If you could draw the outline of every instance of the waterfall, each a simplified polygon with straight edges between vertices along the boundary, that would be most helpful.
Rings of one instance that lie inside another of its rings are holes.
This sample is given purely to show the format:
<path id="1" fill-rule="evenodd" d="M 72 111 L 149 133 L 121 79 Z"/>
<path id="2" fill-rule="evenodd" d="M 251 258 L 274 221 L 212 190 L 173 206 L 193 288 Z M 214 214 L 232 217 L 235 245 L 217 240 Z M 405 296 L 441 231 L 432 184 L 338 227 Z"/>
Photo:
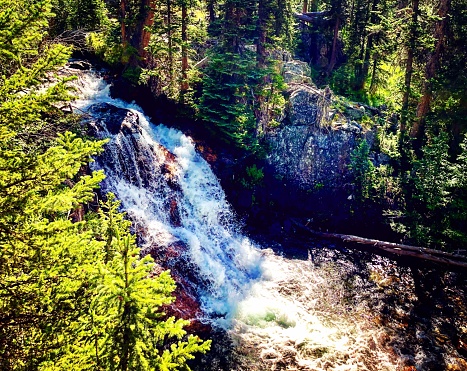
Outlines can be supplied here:
<path id="1" fill-rule="evenodd" d="M 99 76 L 90 73 L 82 76 L 79 81 L 80 99 L 75 105 L 88 113 L 95 135 L 111 139 L 92 167 L 105 170 L 106 178 L 102 184 L 103 193 L 114 192 L 121 201 L 123 208 L 132 221 L 134 230 L 138 234 L 143 253 L 152 253 L 162 265 L 181 277 L 185 289 L 191 291 L 200 303 L 200 320 L 226 330 L 235 345 L 239 369 L 258 370 L 399 370 L 408 358 L 392 346 L 399 334 L 383 326 L 381 300 L 387 280 L 391 280 L 392 287 L 408 298 L 413 290 L 413 280 L 401 274 L 390 260 L 373 256 L 365 265 L 367 277 L 359 275 L 359 266 L 340 258 L 339 252 L 329 250 L 309 251 L 309 259 L 287 259 L 268 249 L 258 247 L 242 234 L 235 215 L 227 201 L 219 182 L 206 161 L 197 153 L 192 139 L 177 130 L 151 123 L 138 106 L 109 97 L 109 86 Z M 430 355 L 422 348 L 409 358 L 413 365 L 422 365 Z M 110 115 L 118 118 L 117 124 L 110 123 Z"/>

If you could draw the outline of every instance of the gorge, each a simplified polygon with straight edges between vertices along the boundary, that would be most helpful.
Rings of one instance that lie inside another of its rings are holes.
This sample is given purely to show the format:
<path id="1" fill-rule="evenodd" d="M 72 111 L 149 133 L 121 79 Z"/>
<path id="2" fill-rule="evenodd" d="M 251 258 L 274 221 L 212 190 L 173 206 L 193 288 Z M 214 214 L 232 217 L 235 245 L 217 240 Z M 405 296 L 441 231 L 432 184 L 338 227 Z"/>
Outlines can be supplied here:
<path id="1" fill-rule="evenodd" d="M 177 300 L 185 304 L 173 310 L 180 315 L 211 328 L 214 343 L 213 350 L 191 367 L 200 370 L 459 370 L 466 370 L 467 340 L 465 293 L 465 274 L 438 270 L 367 253 L 347 251 L 341 246 L 327 246 L 322 242 L 313 242 L 292 236 L 287 247 L 268 242 L 267 236 L 258 244 L 242 234 L 242 226 L 209 165 L 196 150 L 193 140 L 177 130 L 150 122 L 138 106 L 109 97 L 109 85 L 96 73 L 90 72 L 82 75 L 79 80 L 80 100 L 73 105 L 86 113 L 85 119 L 92 135 L 111 139 L 92 167 L 105 170 L 106 178 L 101 185 L 101 194 L 112 191 L 122 202 L 122 206 L 131 221 L 143 253 L 152 255 L 163 270 L 169 268 L 185 295 Z"/>

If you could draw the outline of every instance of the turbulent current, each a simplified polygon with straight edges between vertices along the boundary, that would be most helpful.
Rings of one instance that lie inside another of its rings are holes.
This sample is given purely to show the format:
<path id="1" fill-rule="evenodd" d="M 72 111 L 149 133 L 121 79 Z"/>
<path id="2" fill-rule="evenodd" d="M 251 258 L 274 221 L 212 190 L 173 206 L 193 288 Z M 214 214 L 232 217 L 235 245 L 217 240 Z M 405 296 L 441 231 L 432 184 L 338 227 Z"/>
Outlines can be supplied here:
<path id="1" fill-rule="evenodd" d="M 176 130 L 151 123 L 139 107 L 110 97 L 108 84 L 97 75 L 89 73 L 82 75 L 78 83 L 80 98 L 73 106 L 85 112 L 91 132 L 98 137 L 111 139 L 92 167 L 106 170 L 106 178 L 102 185 L 102 193 L 114 192 L 121 201 L 123 209 L 131 219 L 143 253 L 150 253 L 163 269 L 170 269 L 193 304 L 180 312 L 223 332 L 229 340 L 230 347 L 228 361 L 218 360 L 225 355 L 212 354 L 200 369 L 210 370 L 467 370 L 467 329 L 463 281 L 455 273 L 423 271 L 398 264 L 392 260 L 368 254 L 343 252 L 339 249 L 319 248 L 302 243 L 303 256 L 288 257 L 264 246 L 259 246 L 244 236 L 217 178 L 197 151 L 191 138 Z"/>

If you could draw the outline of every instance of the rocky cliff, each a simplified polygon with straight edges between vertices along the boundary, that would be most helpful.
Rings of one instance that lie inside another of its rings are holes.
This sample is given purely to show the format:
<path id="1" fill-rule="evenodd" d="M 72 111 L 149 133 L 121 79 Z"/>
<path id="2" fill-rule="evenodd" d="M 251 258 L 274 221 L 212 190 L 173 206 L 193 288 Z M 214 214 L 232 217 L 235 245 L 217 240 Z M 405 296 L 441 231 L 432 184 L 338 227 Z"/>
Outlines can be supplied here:
<path id="1" fill-rule="evenodd" d="M 371 146 L 375 137 L 373 130 L 366 129 L 357 122 L 367 114 L 363 106 L 353 107 L 349 105 L 340 108 L 328 89 L 321 90 L 312 84 L 308 65 L 304 62 L 292 61 L 284 64 L 284 76 L 288 86 L 289 101 L 280 126 L 269 131 L 267 135 L 267 142 L 270 149 L 267 161 L 285 181 L 295 184 L 302 190 L 311 191 L 322 189 L 342 190 L 352 181 L 352 175 L 349 169 L 350 157 L 352 152 L 361 139 L 365 139 Z"/>

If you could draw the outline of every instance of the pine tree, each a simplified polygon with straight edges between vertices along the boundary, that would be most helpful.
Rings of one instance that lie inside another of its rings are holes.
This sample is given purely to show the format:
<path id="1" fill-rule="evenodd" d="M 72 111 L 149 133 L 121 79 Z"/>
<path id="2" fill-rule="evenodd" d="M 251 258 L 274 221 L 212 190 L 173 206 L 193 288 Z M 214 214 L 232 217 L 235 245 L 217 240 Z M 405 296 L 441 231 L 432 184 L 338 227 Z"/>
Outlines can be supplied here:
<path id="1" fill-rule="evenodd" d="M 157 370 L 190 370 L 186 361 L 193 359 L 196 352 L 205 353 L 210 347 L 211 341 L 203 341 L 192 335 L 186 336 L 186 332 L 183 328 L 189 321 L 166 316 L 161 310 L 163 306 L 172 303 L 175 298 L 171 295 L 176 286 L 168 271 L 156 272 L 156 266 L 150 255 L 140 258 L 140 250 L 136 247 L 135 236 L 129 233 L 129 223 L 118 210 L 120 204 L 111 193 L 107 201 L 101 204 L 101 210 L 95 232 L 105 239 L 104 259 L 95 263 L 94 268 L 90 273 L 90 297 L 88 310 L 69 324 L 75 334 L 52 362 L 44 363 L 41 369 L 45 371 L 68 370 L 138 370 L 142 371 Z"/>
<path id="2" fill-rule="evenodd" d="M 69 130 L 81 132 L 74 115 L 66 115 L 59 109 L 60 103 L 71 98 L 66 85 L 68 79 L 59 79 L 54 73 L 69 58 L 70 50 L 62 45 L 49 45 L 43 41 L 53 5 L 47 0 L 30 3 L 22 0 L 13 3 L 0 0 L 0 284 L 0 369 L 9 370 L 130 369 L 148 369 L 146 365 L 157 365 L 158 369 L 174 370 L 185 367 L 186 360 L 191 359 L 193 351 L 206 351 L 210 342 L 201 342 L 197 337 L 186 337 L 182 327 L 187 322 L 164 318 L 157 311 L 161 305 L 172 301 L 173 281 L 166 272 L 154 280 L 148 277 L 154 265 L 149 258 L 139 260 L 133 237 L 128 232 L 128 224 L 116 211 L 116 205 L 109 206 L 110 211 L 91 222 L 83 219 L 82 206 L 95 198 L 94 191 L 104 176 L 102 172 L 87 173 L 86 169 L 93 156 L 101 152 L 104 142 L 80 138 Z M 180 340 L 168 349 L 164 348 L 172 337 Z M 144 350 L 157 347 L 161 352 L 152 354 Z M 119 323 L 109 322 L 108 318 L 120 319 Z M 108 314 L 103 303 L 111 305 Z M 120 350 L 119 359 L 115 357 L 116 348 Z M 120 290 L 116 297 L 112 290 Z M 116 282 L 125 283 L 120 288 Z"/>

